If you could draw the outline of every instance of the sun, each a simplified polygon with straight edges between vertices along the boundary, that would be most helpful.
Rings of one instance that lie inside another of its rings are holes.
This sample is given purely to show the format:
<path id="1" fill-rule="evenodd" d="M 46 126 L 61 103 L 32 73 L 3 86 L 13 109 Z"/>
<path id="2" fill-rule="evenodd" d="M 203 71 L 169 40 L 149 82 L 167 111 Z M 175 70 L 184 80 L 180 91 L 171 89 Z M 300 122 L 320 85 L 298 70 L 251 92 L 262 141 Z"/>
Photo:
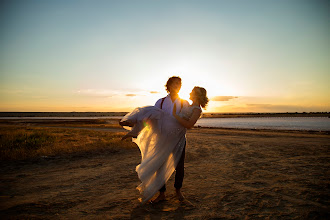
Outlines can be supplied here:
<path id="1" fill-rule="evenodd" d="M 190 75 L 186 75 L 182 74 L 184 76 L 180 76 L 182 80 L 182 85 L 181 89 L 179 93 L 180 98 L 184 99 L 190 102 L 191 104 L 190 95 L 191 92 L 195 86 L 204 87 L 207 91 L 212 89 L 211 88 L 211 87 L 206 85 L 211 84 L 209 83 L 205 83 L 203 79 L 199 76 Z"/>
<path id="2" fill-rule="evenodd" d="M 192 90 L 195 86 L 199 86 L 199 85 L 196 81 L 196 77 L 194 77 L 187 75 L 189 76 L 180 76 L 182 80 L 182 86 L 179 93 L 180 98 L 188 101 L 191 102 L 190 98 L 190 94 Z"/>
<path id="3" fill-rule="evenodd" d="M 191 87 L 191 89 L 189 88 L 182 87 L 179 93 L 179 96 L 180 98 L 188 101 L 191 102 L 190 98 L 189 100 L 190 96 L 190 93 L 192 89 Z"/>

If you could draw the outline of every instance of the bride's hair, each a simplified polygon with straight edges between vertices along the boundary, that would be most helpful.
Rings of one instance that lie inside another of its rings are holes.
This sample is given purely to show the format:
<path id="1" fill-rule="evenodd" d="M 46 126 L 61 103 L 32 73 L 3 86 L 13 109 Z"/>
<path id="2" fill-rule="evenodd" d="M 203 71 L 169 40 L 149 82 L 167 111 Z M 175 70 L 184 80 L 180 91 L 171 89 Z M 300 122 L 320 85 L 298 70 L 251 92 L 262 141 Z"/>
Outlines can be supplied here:
<path id="1" fill-rule="evenodd" d="M 193 91 L 194 91 L 197 98 L 201 106 L 205 109 L 207 104 L 208 104 L 209 100 L 207 96 L 207 91 L 202 87 L 195 86 L 193 89 Z"/>

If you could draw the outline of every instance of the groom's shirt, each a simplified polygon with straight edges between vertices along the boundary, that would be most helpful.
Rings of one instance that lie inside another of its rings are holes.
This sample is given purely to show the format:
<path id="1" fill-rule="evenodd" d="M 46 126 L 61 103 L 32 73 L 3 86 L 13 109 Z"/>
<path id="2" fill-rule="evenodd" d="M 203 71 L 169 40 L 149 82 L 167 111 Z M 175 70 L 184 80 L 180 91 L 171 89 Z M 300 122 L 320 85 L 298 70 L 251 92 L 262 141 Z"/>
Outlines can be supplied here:
<path id="1" fill-rule="evenodd" d="M 178 98 L 173 102 L 170 96 L 171 95 L 167 95 L 164 100 L 162 105 L 161 106 L 162 100 L 164 98 L 159 99 L 155 104 L 156 107 L 160 108 L 164 111 L 172 115 L 174 104 L 176 104 L 176 113 L 179 114 L 181 110 L 181 100 L 183 105 L 182 109 L 183 108 L 189 106 L 189 105 L 188 101 Z"/>

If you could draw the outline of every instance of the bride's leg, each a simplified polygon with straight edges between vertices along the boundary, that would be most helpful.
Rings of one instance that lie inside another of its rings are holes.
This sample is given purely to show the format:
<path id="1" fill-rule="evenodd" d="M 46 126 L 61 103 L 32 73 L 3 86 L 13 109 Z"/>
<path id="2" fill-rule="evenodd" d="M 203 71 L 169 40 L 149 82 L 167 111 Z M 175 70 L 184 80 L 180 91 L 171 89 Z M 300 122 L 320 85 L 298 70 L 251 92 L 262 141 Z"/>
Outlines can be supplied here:
<path id="1" fill-rule="evenodd" d="M 133 127 L 134 125 L 132 122 L 128 121 L 121 121 L 118 123 L 122 126 L 126 126 Z"/>
<path id="2" fill-rule="evenodd" d="M 121 140 L 124 140 L 128 138 L 135 138 L 138 136 L 131 134 L 130 135 L 130 131 L 129 133 L 123 136 Z"/>

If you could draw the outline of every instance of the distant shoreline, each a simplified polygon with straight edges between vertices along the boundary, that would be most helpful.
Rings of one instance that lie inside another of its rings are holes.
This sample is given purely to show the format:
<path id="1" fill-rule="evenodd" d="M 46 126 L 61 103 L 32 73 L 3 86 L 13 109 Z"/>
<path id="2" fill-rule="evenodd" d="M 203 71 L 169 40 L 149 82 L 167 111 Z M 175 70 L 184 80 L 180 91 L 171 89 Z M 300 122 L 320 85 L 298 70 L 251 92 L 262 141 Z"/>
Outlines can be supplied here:
<path id="1" fill-rule="evenodd" d="M 3 117 L 103 117 L 120 116 L 124 116 L 129 112 L 0 112 L 0 118 Z M 295 112 L 286 112 L 284 113 L 204 113 L 202 117 L 205 118 L 228 118 L 249 117 L 330 117 L 330 112 L 301 112 L 303 113 Z"/>

